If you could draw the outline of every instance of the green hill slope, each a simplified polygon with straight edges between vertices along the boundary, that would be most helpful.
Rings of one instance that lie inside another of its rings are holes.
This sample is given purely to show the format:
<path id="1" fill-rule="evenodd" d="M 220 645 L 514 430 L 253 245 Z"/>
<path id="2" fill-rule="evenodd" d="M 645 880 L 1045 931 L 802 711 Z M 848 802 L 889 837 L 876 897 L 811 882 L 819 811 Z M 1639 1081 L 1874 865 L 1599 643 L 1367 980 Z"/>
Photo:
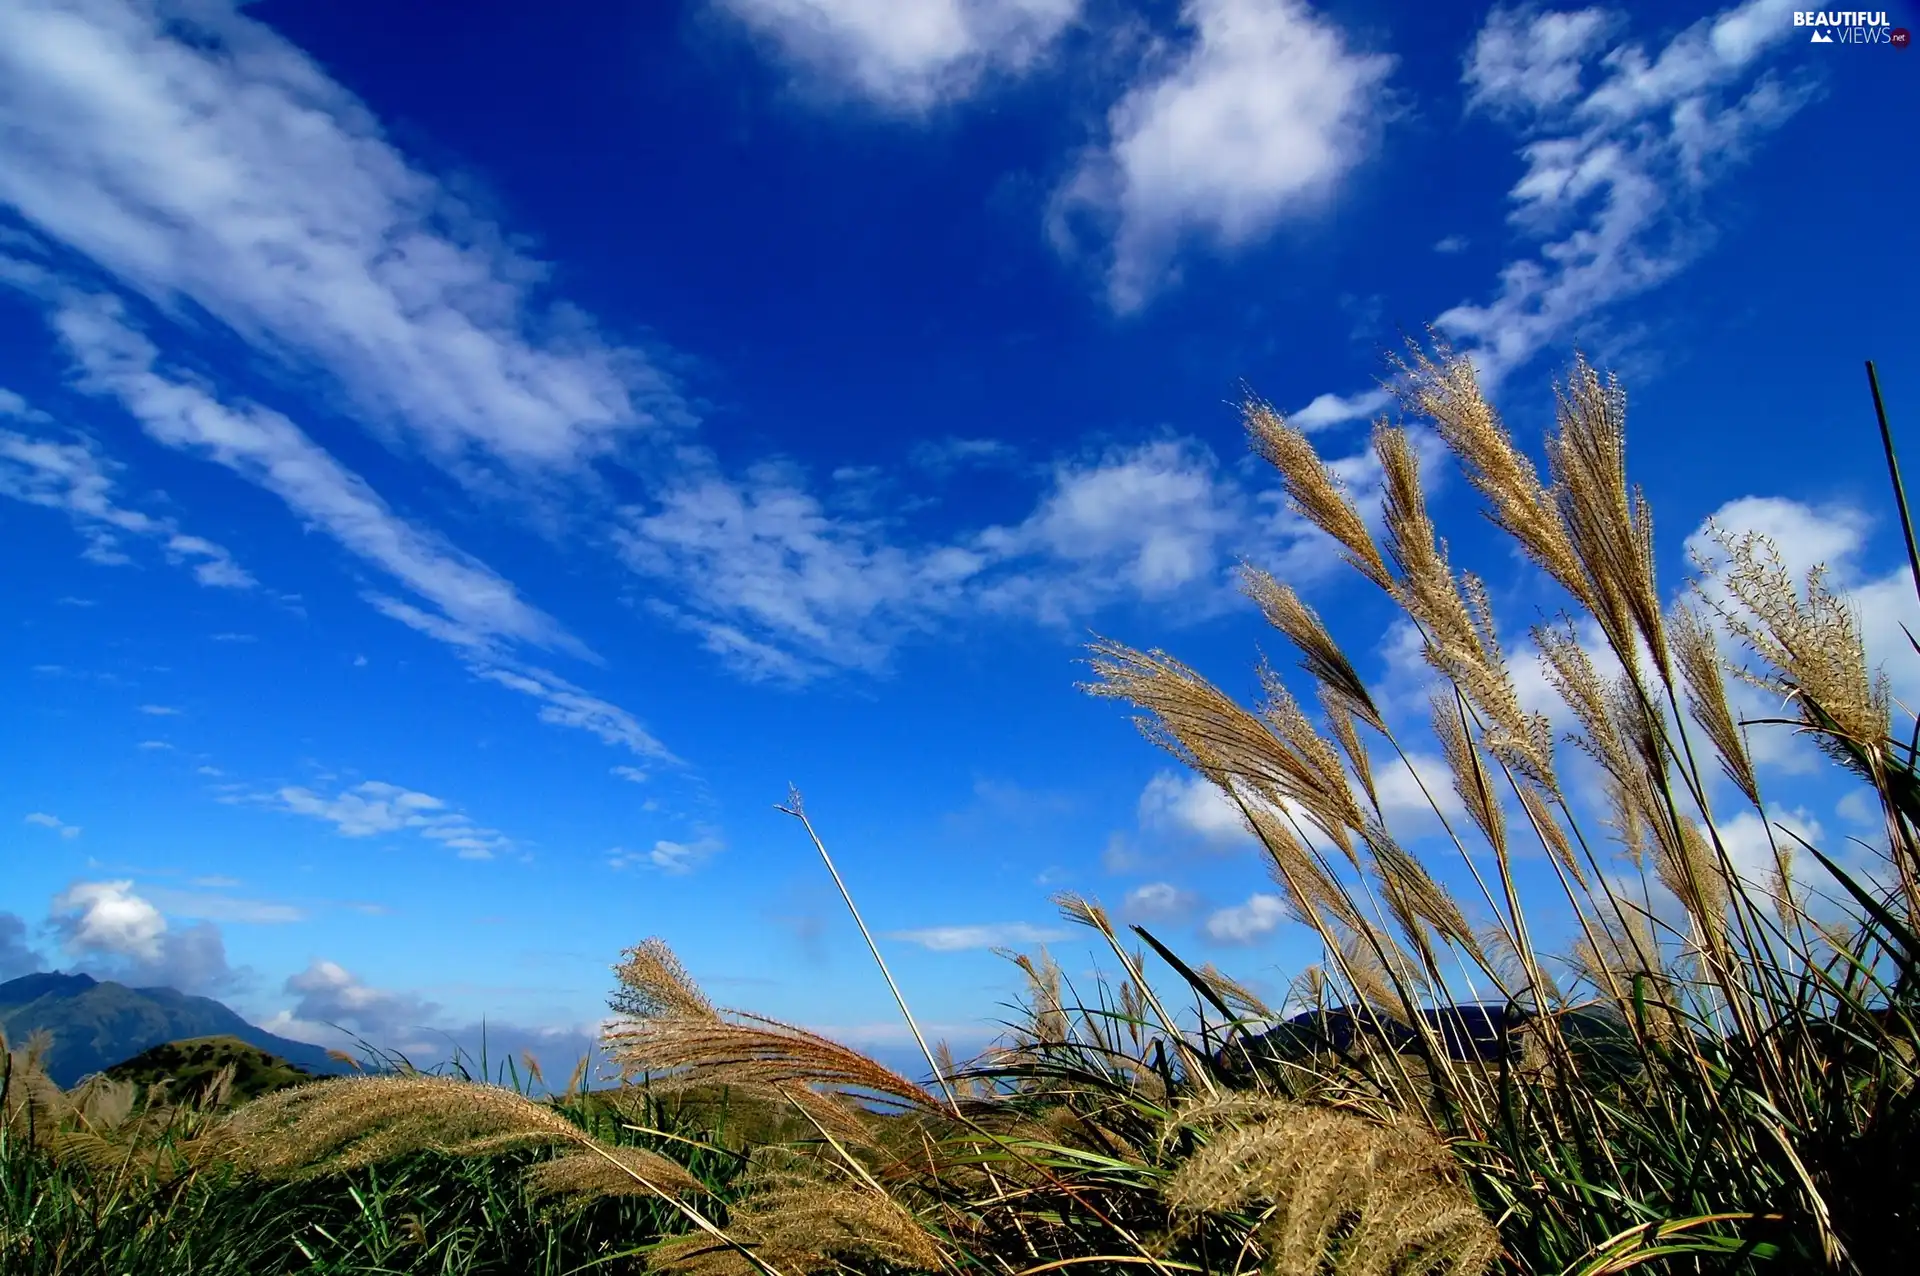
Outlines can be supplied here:
<path id="1" fill-rule="evenodd" d="M 170 1095 L 181 1099 L 200 1094 L 229 1063 L 235 1068 L 230 1095 L 235 1102 L 315 1079 L 315 1074 L 291 1064 L 287 1060 L 231 1036 L 210 1036 L 163 1043 L 104 1070 L 108 1078 L 133 1082 L 142 1094 L 156 1084 L 165 1081 Z"/>
<path id="2" fill-rule="evenodd" d="M 166 988 L 134 988 L 84 975 L 40 973 L 0 983 L 0 1029 L 11 1042 L 22 1042 L 34 1031 L 44 1029 L 53 1035 L 53 1045 L 47 1057 L 48 1075 L 58 1084 L 69 1087 L 86 1075 L 107 1069 L 164 1043 L 209 1037 L 231 1037 L 314 1075 L 335 1075 L 349 1070 L 318 1047 L 286 1039 L 260 1029 L 220 1002 Z"/>

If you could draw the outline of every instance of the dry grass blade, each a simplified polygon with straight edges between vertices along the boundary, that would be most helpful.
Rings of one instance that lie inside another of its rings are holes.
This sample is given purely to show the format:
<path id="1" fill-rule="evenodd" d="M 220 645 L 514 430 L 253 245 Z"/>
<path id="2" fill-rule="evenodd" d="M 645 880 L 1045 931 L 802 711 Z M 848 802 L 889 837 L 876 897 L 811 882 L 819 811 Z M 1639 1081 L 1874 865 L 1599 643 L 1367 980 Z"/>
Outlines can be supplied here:
<path id="1" fill-rule="evenodd" d="M 1091 664 L 1100 680 L 1082 688 L 1093 695 L 1127 700 L 1147 712 L 1135 721 L 1144 735 L 1234 794 L 1233 786 L 1243 784 L 1276 806 L 1293 806 L 1304 813 L 1327 837 L 1345 846 L 1359 811 L 1336 760 L 1330 771 L 1322 761 L 1304 757 L 1277 735 L 1272 728 L 1186 666 L 1159 651 L 1145 652 L 1105 641 L 1094 643 Z M 1274 707 L 1283 726 L 1290 718 L 1283 705 Z M 1309 725 L 1300 743 L 1313 734 Z"/>
<path id="2" fill-rule="evenodd" d="M 738 1245 L 764 1262 L 790 1272 L 841 1272 L 874 1264 L 915 1271 L 944 1270 L 948 1265 L 941 1248 L 914 1216 L 889 1194 L 824 1178 L 818 1169 L 795 1164 L 757 1172 L 745 1195 L 729 1212 L 729 1232 Z M 660 1246 L 650 1254 L 650 1269 L 690 1276 L 750 1276 L 754 1269 L 741 1251 L 717 1246 L 702 1237 L 692 1236 Z"/>
<path id="3" fill-rule="evenodd" d="M 1859 622 L 1847 600 L 1828 589 L 1824 565 L 1809 570 L 1801 595 L 1772 541 L 1754 533 L 1735 538 L 1716 528 L 1714 534 L 1728 558 L 1719 578 L 1738 607 L 1717 606 L 1721 620 L 1774 672 L 1739 671 L 1750 681 L 1823 715 L 1837 731 L 1871 752 L 1881 749 L 1890 731 L 1890 702 L 1886 682 L 1871 675 Z M 1822 743 L 1842 764 L 1851 765 L 1850 756 L 1828 738 Z"/>
<path id="4" fill-rule="evenodd" d="M 1281 1276 L 1351 1276 L 1411 1272 L 1476 1276 L 1490 1267 L 1500 1252 L 1499 1236 L 1460 1181 L 1455 1163 L 1444 1147 L 1410 1126 L 1380 1126 L 1348 1113 L 1268 1099 L 1238 1097 L 1226 1103 L 1195 1105 L 1175 1115 L 1178 1125 L 1200 1132 L 1206 1141 L 1167 1183 L 1167 1202 L 1183 1214 L 1258 1208 L 1255 1238 L 1266 1251 L 1261 1270 Z"/>
<path id="5" fill-rule="evenodd" d="M 1346 548 L 1349 563 L 1383 589 L 1392 589 L 1391 575 L 1364 521 L 1344 487 L 1327 468 L 1306 436 L 1266 404 L 1249 400 L 1242 411 L 1253 448 L 1278 471 L 1294 511 Z"/>
<path id="6" fill-rule="evenodd" d="M 479 1155 L 514 1146 L 571 1147 L 604 1152 L 586 1132 L 550 1108 L 503 1087 L 418 1073 L 331 1079 L 268 1094 L 238 1108 L 225 1122 L 225 1144 L 236 1161 L 266 1177 L 302 1177 L 372 1164 L 414 1151 L 430 1150 L 456 1156 Z M 627 1168 L 662 1196 L 706 1190 L 685 1169 L 661 1156 L 637 1153 Z"/>
<path id="7" fill-rule="evenodd" d="M 1301 654 L 1303 668 L 1314 677 L 1328 695 L 1376 730 L 1384 730 L 1380 714 L 1357 670 L 1325 628 L 1318 614 L 1304 603 L 1292 588 L 1278 581 L 1271 574 L 1250 565 L 1242 565 L 1243 586 L 1270 624 L 1287 636 Z"/>
<path id="8" fill-rule="evenodd" d="M 1756 774 L 1742 733 L 1735 723 L 1726 696 L 1723 674 L 1724 665 L 1714 633 L 1695 609 L 1683 606 L 1673 610 L 1673 637 L 1676 656 L 1687 686 L 1689 714 L 1713 745 L 1724 773 L 1757 809 L 1762 806 Z"/>
<path id="9" fill-rule="evenodd" d="M 1544 718 L 1523 708 L 1497 642 L 1490 606 L 1479 583 L 1469 576 L 1465 593 L 1456 581 L 1427 509 L 1416 455 L 1404 430 L 1381 425 L 1374 433 L 1374 446 L 1384 474 L 1389 555 L 1401 574 L 1392 595 L 1424 635 L 1424 656 L 1433 667 L 1456 685 L 1487 722 L 1487 748 L 1514 770 L 1549 791 L 1557 791 L 1550 729 Z"/>
<path id="10" fill-rule="evenodd" d="M 1456 355 L 1444 342 L 1436 341 L 1432 356 L 1412 345 L 1409 360 L 1398 361 L 1405 388 L 1401 397 L 1408 408 L 1430 419 L 1474 485 L 1488 501 L 1490 518 L 1520 544 L 1523 550 L 1576 598 L 1586 602 L 1588 585 L 1559 516 L 1554 495 L 1543 485 L 1531 460 L 1516 446 L 1508 430 L 1482 392 L 1472 360 Z"/>
<path id="11" fill-rule="evenodd" d="M 727 1085 L 786 1091 L 819 1087 L 855 1093 L 902 1108 L 924 1110 L 937 1104 L 924 1088 L 858 1051 L 798 1026 L 732 1011 L 735 1019 L 642 1019 L 615 1025 L 606 1032 L 608 1052 L 627 1069 L 653 1074 L 655 1086 Z"/>

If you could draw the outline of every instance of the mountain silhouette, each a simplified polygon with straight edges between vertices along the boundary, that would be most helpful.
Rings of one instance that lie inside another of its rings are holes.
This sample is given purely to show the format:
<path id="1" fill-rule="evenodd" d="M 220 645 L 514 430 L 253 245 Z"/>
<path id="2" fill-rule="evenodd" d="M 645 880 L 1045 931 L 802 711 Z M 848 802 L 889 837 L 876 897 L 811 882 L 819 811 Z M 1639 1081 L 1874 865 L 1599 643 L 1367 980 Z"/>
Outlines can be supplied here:
<path id="1" fill-rule="evenodd" d="M 309 1073 L 334 1076 L 351 1070 L 319 1047 L 283 1038 L 257 1027 L 220 1002 L 164 987 L 134 988 L 82 974 L 38 973 L 0 983 L 0 1030 L 11 1044 L 22 1044 L 29 1035 L 43 1029 L 52 1035 L 52 1046 L 45 1058 L 49 1078 L 66 1088 L 87 1075 L 106 1070 L 157 1046 L 192 1038 L 231 1037 L 273 1055 Z"/>

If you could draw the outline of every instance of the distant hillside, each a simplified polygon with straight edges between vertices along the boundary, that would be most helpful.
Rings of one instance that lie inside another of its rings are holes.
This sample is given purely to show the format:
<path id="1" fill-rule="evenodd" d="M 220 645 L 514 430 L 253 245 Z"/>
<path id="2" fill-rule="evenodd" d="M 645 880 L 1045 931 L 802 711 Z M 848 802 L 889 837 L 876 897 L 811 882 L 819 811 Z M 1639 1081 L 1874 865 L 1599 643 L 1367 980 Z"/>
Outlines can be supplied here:
<path id="1" fill-rule="evenodd" d="M 235 1068 L 230 1095 L 235 1102 L 315 1079 L 315 1074 L 232 1036 L 212 1036 L 175 1041 L 156 1046 L 105 1070 L 110 1079 L 132 1082 L 142 1094 L 158 1082 L 167 1081 L 170 1096 L 182 1100 L 199 1095 L 229 1063 Z"/>
<path id="2" fill-rule="evenodd" d="M 51 1032 L 54 1042 L 47 1056 L 48 1075 L 61 1086 L 72 1086 L 85 1075 L 104 1070 L 165 1043 L 208 1037 L 232 1037 L 312 1074 L 335 1075 L 349 1070 L 320 1048 L 283 1038 L 258 1028 L 221 1003 L 168 988 L 133 988 L 81 974 L 39 973 L 0 983 L 0 1028 L 11 1042 L 21 1043 L 36 1029 Z"/>

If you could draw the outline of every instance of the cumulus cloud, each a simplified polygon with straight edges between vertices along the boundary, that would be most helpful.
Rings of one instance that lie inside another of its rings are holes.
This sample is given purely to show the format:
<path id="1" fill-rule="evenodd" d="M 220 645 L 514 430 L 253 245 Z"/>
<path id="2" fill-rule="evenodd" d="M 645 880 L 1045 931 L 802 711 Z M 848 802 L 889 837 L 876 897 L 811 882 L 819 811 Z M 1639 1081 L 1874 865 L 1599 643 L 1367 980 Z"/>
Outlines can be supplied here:
<path id="1" fill-rule="evenodd" d="M 1138 818 L 1143 829 L 1171 835 L 1215 849 L 1240 849 L 1254 844 L 1251 833 L 1246 829 L 1239 809 L 1218 787 L 1199 775 L 1162 771 L 1150 778 L 1138 801 Z"/>
<path id="2" fill-rule="evenodd" d="M 1233 945 L 1250 945 L 1269 935 L 1288 919 L 1287 909 L 1278 895 L 1256 892 L 1243 903 L 1218 910 L 1210 915 L 1203 924 L 1203 932 L 1215 942 Z"/>
<path id="3" fill-rule="evenodd" d="M 301 786 L 287 786 L 253 799 L 279 809 L 331 823 L 342 836 L 361 838 L 407 830 L 457 852 L 462 859 L 488 859 L 512 846 L 511 840 L 497 830 L 483 827 L 439 798 L 381 781 L 365 781 L 329 796 Z"/>
<path id="4" fill-rule="evenodd" d="M 935 952 L 950 952 L 1052 942 L 1066 938 L 1070 933 L 1062 928 L 1016 923 L 938 926 L 894 931 L 887 934 L 888 938 L 911 943 Z"/>
<path id="5" fill-rule="evenodd" d="M 29 944 L 27 924 L 21 918 L 11 912 L 0 912 L 0 983 L 44 969 L 44 958 Z"/>
<path id="6" fill-rule="evenodd" d="M 50 923 L 64 949 L 82 966 L 105 977 L 136 985 L 165 985 L 190 993 L 219 992 L 232 986 L 238 977 L 228 964 L 222 936 L 214 923 L 206 921 L 175 929 L 157 906 L 135 891 L 132 880 L 76 882 L 52 901 Z"/>
<path id="7" fill-rule="evenodd" d="M 582 1056 L 597 1056 L 597 1025 L 525 1027 L 490 1016 L 482 1022 L 451 1021 L 439 1004 L 412 992 L 378 987 L 335 960 L 317 959 L 285 981 L 283 989 L 293 1003 L 260 1023 L 268 1031 L 313 1044 L 350 1051 L 358 1039 L 380 1050 L 402 1052 L 419 1066 L 432 1066 L 460 1054 L 472 1065 L 478 1061 L 483 1043 L 490 1060 L 518 1059 L 524 1051 L 533 1055 L 552 1084 L 561 1084 Z"/>
<path id="8" fill-rule="evenodd" d="M 286 1013 L 291 1020 L 313 1025 L 338 1025 L 374 1041 L 408 1038 L 440 1013 L 439 1005 L 410 994 L 374 988 L 336 962 L 317 959 L 285 981 L 284 991 L 296 997 L 294 1004 Z"/>
<path id="9" fill-rule="evenodd" d="M 1108 112 L 1105 139 L 1090 150 L 1054 197 L 1050 226 L 1057 246 L 1074 251 L 1087 221 L 1103 233 L 1107 299 L 1118 312 L 1136 310 L 1167 281 L 1174 255 L 1189 238 L 1227 251 L 1255 241 L 1288 217 L 1322 206 L 1342 177 L 1369 152 L 1378 120 L 1380 92 L 1394 64 L 1390 57 L 1356 51 L 1341 28 L 1302 0 L 1186 0 L 1180 14 L 1191 39 L 1166 64 L 1151 66 Z"/>
<path id="10" fill-rule="evenodd" d="M 1022 73 L 1041 61 L 1060 32 L 1078 15 L 1082 0 L 717 0 L 718 4 L 819 83 L 894 111 L 918 113 L 971 96 L 990 75 Z"/>
<path id="11" fill-rule="evenodd" d="M 1128 892 L 1123 901 L 1122 912 L 1127 918 L 1143 922 L 1180 922 L 1191 916 L 1201 903 L 1199 895 L 1166 882 L 1153 882 L 1139 886 Z"/>

